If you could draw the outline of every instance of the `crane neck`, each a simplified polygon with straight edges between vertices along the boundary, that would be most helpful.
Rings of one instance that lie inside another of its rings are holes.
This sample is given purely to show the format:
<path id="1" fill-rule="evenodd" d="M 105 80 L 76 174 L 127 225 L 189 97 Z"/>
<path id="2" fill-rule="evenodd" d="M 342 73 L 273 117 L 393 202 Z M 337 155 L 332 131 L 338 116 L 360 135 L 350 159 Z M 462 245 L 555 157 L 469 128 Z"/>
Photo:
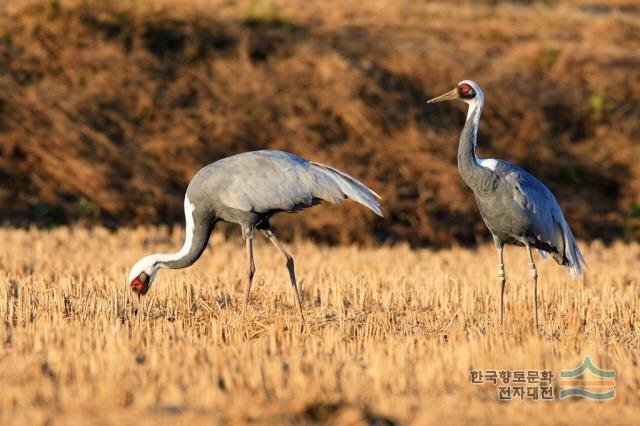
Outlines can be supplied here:
<path id="1" fill-rule="evenodd" d="M 465 183 L 476 193 L 483 193 L 489 191 L 494 187 L 497 176 L 491 168 L 495 168 L 496 160 L 483 160 L 478 158 L 476 154 L 477 133 L 484 102 L 481 96 L 469 102 L 469 107 L 466 122 L 459 140 L 458 153 L 458 166 L 459 172 Z"/>
<path id="2" fill-rule="evenodd" d="M 480 118 L 484 105 L 484 98 L 476 98 L 468 102 L 469 106 L 467 114 L 467 120 L 471 119 L 475 113 L 475 124 L 478 125 Z"/>
<path id="3" fill-rule="evenodd" d="M 187 267 L 193 264 L 201 255 L 205 249 L 215 224 L 208 212 L 204 211 L 197 211 L 194 205 L 190 202 L 188 197 L 185 197 L 185 217 L 186 221 L 185 240 L 183 246 L 178 252 L 169 254 L 156 254 L 152 255 L 154 263 L 158 269 L 162 268 L 179 269 Z"/>

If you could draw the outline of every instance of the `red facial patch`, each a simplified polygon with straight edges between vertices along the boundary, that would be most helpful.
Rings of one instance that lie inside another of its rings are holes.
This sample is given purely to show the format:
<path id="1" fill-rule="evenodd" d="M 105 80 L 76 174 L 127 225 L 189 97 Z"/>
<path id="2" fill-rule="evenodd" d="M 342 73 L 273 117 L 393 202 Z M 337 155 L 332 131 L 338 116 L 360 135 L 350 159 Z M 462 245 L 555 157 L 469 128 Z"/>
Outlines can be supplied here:
<path id="1" fill-rule="evenodd" d="M 145 281 L 144 283 L 139 277 L 136 277 L 135 279 L 131 281 L 131 287 L 132 291 L 139 294 L 144 295 L 146 294 L 149 288 Z"/>
<path id="2" fill-rule="evenodd" d="M 474 89 L 468 84 L 464 83 L 458 86 L 458 91 L 461 97 L 466 98 L 470 98 L 476 95 Z"/>

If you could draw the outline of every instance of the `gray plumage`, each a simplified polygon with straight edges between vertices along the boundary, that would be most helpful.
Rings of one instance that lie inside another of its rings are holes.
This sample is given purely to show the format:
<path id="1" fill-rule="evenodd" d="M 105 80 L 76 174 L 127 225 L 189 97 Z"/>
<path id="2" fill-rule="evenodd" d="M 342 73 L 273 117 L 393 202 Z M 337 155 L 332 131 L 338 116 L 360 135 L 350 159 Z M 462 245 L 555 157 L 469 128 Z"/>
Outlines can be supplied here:
<path id="1" fill-rule="evenodd" d="M 272 215 L 279 212 L 295 212 L 315 205 L 322 201 L 337 203 L 347 198 L 352 199 L 366 206 L 380 216 L 382 215 L 376 193 L 357 180 L 343 172 L 325 165 L 308 161 L 292 154 L 280 151 L 265 150 L 245 153 L 222 159 L 200 170 L 193 178 L 187 190 L 187 195 L 194 203 L 198 203 L 213 212 L 218 219 L 240 224 L 245 232 L 266 220 Z"/>
<path id="2" fill-rule="evenodd" d="M 570 275 L 582 275 L 585 262 L 573 235 L 556 199 L 549 189 L 538 179 L 524 170 L 504 160 L 494 160 L 493 170 L 480 165 L 478 159 L 474 158 L 477 133 L 475 121 L 480 111 L 473 111 L 466 123 L 459 141 L 458 164 L 459 171 L 464 181 L 473 191 L 482 218 L 497 244 L 508 244 L 524 246 L 526 240 L 544 256 L 549 252 L 558 264 L 568 267 Z"/>
<path id="3" fill-rule="evenodd" d="M 484 102 L 484 93 L 478 84 L 470 80 L 464 80 L 453 90 L 429 101 L 429 103 L 455 99 L 461 100 L 469 105 L 467 119 L 460 138 L 458 148 L 458 169 L 463 180 L 473 191 L 482 218 L 492 235 L 498 251 L 498 277 L 501 285 L 500 302 L 500 317 L 502 323 L 503 311 L 503 296 L 506 281 L 503 260 L 503 245 L 508 244 L 525 246 L 528 254 L 530 271 L 534 281 L 534 296 L 535 324 L 538 325 L 537 306 L 537 271 L 531 252 L 532 247 L 537 248 L 544 257 L 549 252 L 558 263 L 568 268 L 570 275 L 581 275 L 586 264 L 567 222 L 553 194 L 542 182 L 521 168 L 502 160 L 478 158 L 475 152 L 479 122 Z"/>
<path id="4" fill-rule="evenodd" d="M 351 176 L 339 170 L 319 163 L 311 162 L 287 152 L 271 150 L 263 150 L 243 153 L 219 160 L 201 169 L 192 179 L 187 188 L 186 196 L 195 207 L 193 214 L 195 227 L 192 247 L 187 255 L 174 261 L 165 262 L 166 267 L 177 269 L 189 266 L 197 260 L 204 250 L 215 223 L 221 220 L 239 224 L 242 228 L 243 235 L 246 239 L 255 229 L 270 229 L 269 218 L 275 214 L 281 212 L 296 212 L 323 202 L 337 203 L 349 198 L 362 204 L 382 217 L 379 201 L 379 195 Z"/>
<path id="5" fill-rule="evenodd" d="M 179 269 L 193 264 L 203 252 L 216 223 L 222 221 L 240 224 L 246 242 L 250 265 L 248 285 L 245 302 L 247 301 L 254 270 L 252 246 L 253 230 L 258 229 L 284 254 L 301 312 L 302 308 L 296 285 L 292 259 L 274 235 L 269 220 L 273 215 L 282 212 L 296 212 L 323 202 L 337 203 L 348 198 L 357 201 L 381 216 L 379 195 L 351 176 L 337 169 L 307 160 L 286 152 L 269 150 L 238 154 L 215 162 L 198 171 L 187 187 L 185 199 L 185 210 L 187 233 L 185 244 L 180 252 L 173 254 L 160 254 L 148 256 L 140 260 L 132 269 L 129 276 L 133 289 L 142 294 L 146 293 L 159 268 Z"/>

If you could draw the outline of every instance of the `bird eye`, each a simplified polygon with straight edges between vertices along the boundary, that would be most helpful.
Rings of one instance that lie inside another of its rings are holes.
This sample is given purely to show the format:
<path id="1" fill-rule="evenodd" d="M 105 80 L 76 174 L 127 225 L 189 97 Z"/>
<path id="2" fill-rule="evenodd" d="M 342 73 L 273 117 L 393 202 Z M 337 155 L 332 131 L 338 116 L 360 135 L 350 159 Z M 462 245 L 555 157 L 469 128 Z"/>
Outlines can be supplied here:
<path id="1" fill-rule="evenodd" d="M 463 98 L 471 98 L 476 95 L 474 90 L 469 84 L 463 83 L 458 87 L 459 95 Z"/>

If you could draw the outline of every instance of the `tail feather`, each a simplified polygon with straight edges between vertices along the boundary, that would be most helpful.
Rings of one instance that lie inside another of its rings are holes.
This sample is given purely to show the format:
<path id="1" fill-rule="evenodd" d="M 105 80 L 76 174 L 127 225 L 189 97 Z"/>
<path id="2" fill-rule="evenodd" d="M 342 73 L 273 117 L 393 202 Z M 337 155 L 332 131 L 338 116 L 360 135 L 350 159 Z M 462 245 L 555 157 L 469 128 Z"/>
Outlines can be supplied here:
<path id="1" fill-rule="evenodd" d="M 343 197 L 349 198 L 365 206 L 381 217 L 384 217 L 380 207 L 379 201 L 381 198 L 377 193 L 366 186 L 361 182 L 349 175 L 335 168 L 318 163 L 312 162 L 311 163 L 315 170 L 321 174 L 322 178 L 328 180 L 340 189 Z M 333 202 L 333 200 L 327 200 Z"/>
<path id="2" fill-rule="evenodd" d="M 566 221 L 561 224 L 564 242 L 564 260 L 563 264 L 568 268 L 569 274 L 572 278 L 582 276 L 583 272 L 583 266 L 588 269 L 588 266 Z"/>

